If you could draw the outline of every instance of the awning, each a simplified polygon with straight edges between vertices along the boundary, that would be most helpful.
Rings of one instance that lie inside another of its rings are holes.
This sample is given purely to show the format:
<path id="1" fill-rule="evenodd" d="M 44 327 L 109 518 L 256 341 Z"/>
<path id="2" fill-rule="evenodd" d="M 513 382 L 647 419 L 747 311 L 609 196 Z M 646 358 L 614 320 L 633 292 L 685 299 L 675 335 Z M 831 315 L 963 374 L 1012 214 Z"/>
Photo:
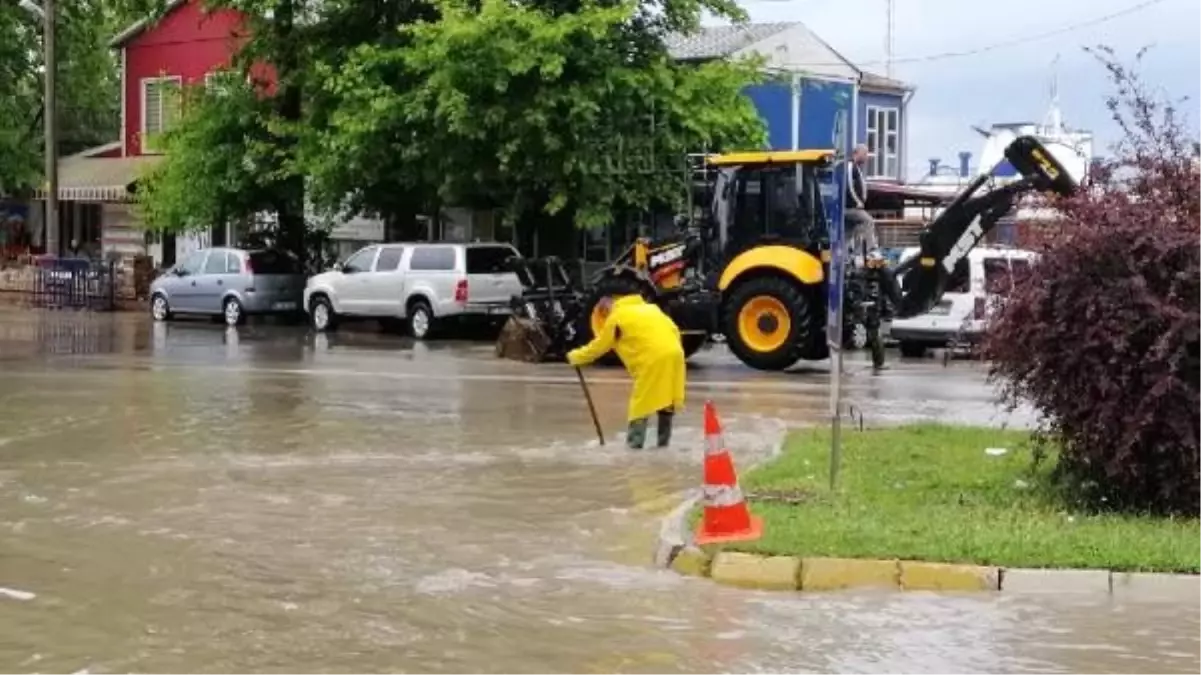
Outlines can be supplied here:
<path id="1" fill-rule="evenodd" d="M 114 202 L 128 202 L 133 200 L 132 184 L 147 170 L 162 160 L 162 155 L 148 155 L 133 157 L 100 158 L 75 156 L 60 159 L 58 167 L 58 199 L 64 201 Z M 45 199 L 46 191 L 44 183 L 34 196 L 39 199 Z"/>

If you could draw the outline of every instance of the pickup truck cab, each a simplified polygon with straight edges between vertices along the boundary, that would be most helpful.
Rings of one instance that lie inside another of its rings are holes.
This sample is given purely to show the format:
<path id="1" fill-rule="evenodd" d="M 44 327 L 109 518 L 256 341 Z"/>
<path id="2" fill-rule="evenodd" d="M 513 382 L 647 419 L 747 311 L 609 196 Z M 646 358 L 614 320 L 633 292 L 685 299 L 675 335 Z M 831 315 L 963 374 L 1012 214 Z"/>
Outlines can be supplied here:
<path id="1" fill-rule="evenodd" d="M 375 244 L 356 251 L 332 270 L 310 278 L 304 290 L 303 304 L 313 329 L 320 332 L 334 329 L 341 320 L 357 318 L 404 321 L 413 337 L 424 340 L 448 322 L 469 319 L 487 319 L 502 320 L 510 314 L 510 298 L 523 292 L 519 277 L 507 266 L 507 259 L 521 256 L 512 245 L 501 243 L 436 243 L 416 242 Z"/>

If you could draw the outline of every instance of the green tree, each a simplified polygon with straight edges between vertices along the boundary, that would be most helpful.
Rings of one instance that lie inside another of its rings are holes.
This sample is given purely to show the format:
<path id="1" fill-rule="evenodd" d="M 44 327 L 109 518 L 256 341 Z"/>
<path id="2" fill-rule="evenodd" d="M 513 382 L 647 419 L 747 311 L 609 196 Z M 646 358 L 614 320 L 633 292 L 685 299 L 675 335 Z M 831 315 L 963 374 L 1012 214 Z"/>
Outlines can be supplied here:
<path id="1" fill-rule="evenodd" d="M 441 19 L 400 28 L 405 39 L 397 46 L 362 45 L 340 64 L 318 66 L 316 74 L 324 91 L 340 103 L 326 125 L 312 131 L 306 157 L 319 201 L 329 207 L 348 195 L 353 206 L 387 213 L 412 194 L 430 195 L 435 204 L 485 203 L 505 207 L 511 215 L 534 213 L 569 216 L 580 227 L 608 223 L 615 210 L 679 202 L 684 196 L 684 155 L 709 148 L 758 146 L 763 140 L 762 123 L 741 90 L 756 79 L 756 62 L 683 65 L 669 59 L 659 34 L 692 21 L 695 3 L 684 3 L 682 15 L 661 25 L 645 20 L 642 5 L 577 4 L 568 10 L 485 0 L 477 6 L 443 4 Z"/>
<path id="2" fill-rule="evenodd" d="M 232 8 L 244 13 L 251 38 L 234 60 L 239 72 L 259 77 L 270 71 L 271 86 L 249 87 L 235 86 L 220 98 L 192 91 L 179 129 L 168 137 L 164 161 L 145 177 L 145 186 L 139 199 L 146 222 L 152 228 L 170 231 L 194 229 L 222 223 L 262 220 L 259 216 L 269 214 L 270 239 L 304 258 L 311 252 L 306 242 L 315 225 L 305 216 L 306 168 L 298 154 L 302 131 L 322 124 L 328 109 L 308 85 L 312 62 L 338 62 L 342 54 L 362 43 L 386 44 L 399 38 L 391 27 L 419 16 L 428 16 L 429 5 L 391 0 L 369 3 L 346 0 L 216 0 L 207 6 Z"/>
<path id="3" fill-rule="evenodd" d="M 74 0 L 58 4 L 56 31 L 59 157 L 119 139 L 120 92 L 119 62 L 107 43 L 112 35 L 131 21 L 131 8 L 108 0 Z M 0 35 L 6 36 L 0 43 L 0 191 L 20 194 L 41 182 L 44 166 L 43 86 L 44 56 L 40 21 L 13 1 L 0 4 Z"/>
<path id="4" fill-rule="evenodd" d="M 239 78 L 231 78 L 219 89 L 210 91 L 198 85 L 185 89 L 181 122 L 163 136 L 165 159 L 141 177 L 137 197 L 145 222 L 151 229 L 172 232 L 197 231 L 213 225 L 252 219 L 255 215 L 270 210 L 277 199 L 278 175 L 272 168 L 282 164 L 275 155 L 276 145 L 270 127 L 271 103 L 256 94 L 253 88 Z"/>

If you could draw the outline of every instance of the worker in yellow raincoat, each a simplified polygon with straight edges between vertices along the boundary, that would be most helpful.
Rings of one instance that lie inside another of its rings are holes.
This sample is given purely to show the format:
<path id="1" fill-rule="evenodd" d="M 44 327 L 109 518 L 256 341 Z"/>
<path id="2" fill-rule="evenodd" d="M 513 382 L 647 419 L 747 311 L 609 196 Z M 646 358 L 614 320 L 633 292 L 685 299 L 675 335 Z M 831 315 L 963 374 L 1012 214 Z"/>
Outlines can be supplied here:
<path id="1" fill-rule="evenodd" d="M 567 360 L 572 366 L 582 366 L 596 361 L 611 350 L 615 351 L 635 381 L 629 403 L 627 444 L 635 450 L 643 447 L 651 413 L 657 414 L 658 447 L 665 447 L 670 441 L 673 414 L 682 409 L 685 396 L 686 369 L 680 331 L 673 321 L 657 305 L 647 302 L 639 295 L 625 295 L 614 298 L 606 297 L 599 300 L 598 307 L 605 316 L 604 325 L 591 342 L 568 353 Z"/>

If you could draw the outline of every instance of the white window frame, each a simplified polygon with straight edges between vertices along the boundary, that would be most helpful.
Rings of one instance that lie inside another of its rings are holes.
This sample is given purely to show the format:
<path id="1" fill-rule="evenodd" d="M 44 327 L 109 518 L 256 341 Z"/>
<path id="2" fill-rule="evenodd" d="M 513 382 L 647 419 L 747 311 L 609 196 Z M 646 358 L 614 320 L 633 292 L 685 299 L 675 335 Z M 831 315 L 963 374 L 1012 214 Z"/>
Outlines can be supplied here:
<path id="1" fill-rule="evenodd" d="M 865 128 L 866 135 L 865 140 L 870 149 L 873 145 L 876 149 L 870 152 L 865 177 L 899 179 L 900 171 L 900 131 L 901 123 L 899 106 L 877 105 L 867 105 L 865 112 L 866 119 Z M 890 115 L 894 117 L 895 123 L 890 131 L 887 123 Z M 894 150 L 890 153 L 887 149 L 891 138 Z"/>
<path id="2" fill-rule="evenodd" d="M 176 82 L 182 97 L 182 76 L 160 76 L 140 79 L 140 137 L 139 142 L 142 154 L 162 154 L 162 150 L 147 148 L 146 143 L 148 136 L 148 123 L 147 96 L 148 87 L 153 84 L 168 82 Z M 162 97 L 160 96 L 160 107 L 158 113 L 160 126 L 162 126 Z M 162 129 L 157 133 L 161 134 L 167 130 Z"/>

